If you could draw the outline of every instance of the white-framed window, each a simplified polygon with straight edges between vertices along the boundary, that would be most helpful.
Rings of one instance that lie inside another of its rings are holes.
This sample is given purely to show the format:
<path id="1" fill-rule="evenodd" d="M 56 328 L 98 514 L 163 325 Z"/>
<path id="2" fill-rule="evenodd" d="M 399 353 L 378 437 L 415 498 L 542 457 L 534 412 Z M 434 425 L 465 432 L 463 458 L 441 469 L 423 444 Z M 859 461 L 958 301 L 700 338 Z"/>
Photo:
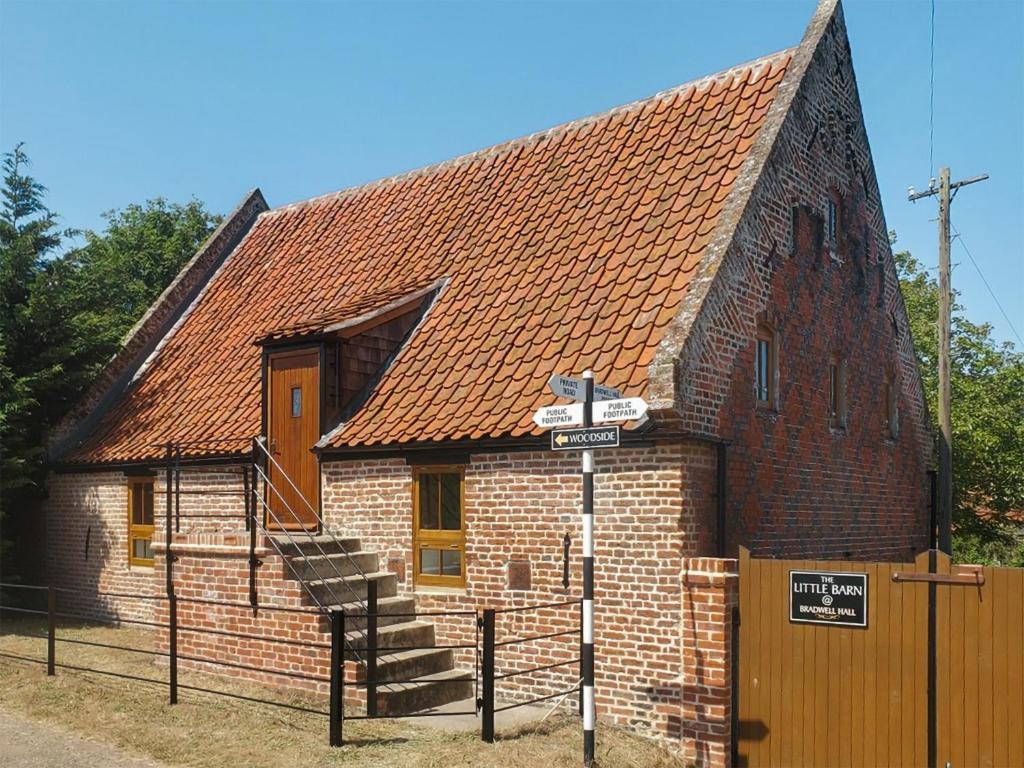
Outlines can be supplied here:
<path id="1" fill-rule="evenodd" d="M 778 359 L 778 339 L 776 331 L 770 326 L 765 323 L 760 323 L 757 328 L 755 343 L 755 370 L 754 383 L 756 404 L 761 408 L 772 409 L 777 409 Z"/>

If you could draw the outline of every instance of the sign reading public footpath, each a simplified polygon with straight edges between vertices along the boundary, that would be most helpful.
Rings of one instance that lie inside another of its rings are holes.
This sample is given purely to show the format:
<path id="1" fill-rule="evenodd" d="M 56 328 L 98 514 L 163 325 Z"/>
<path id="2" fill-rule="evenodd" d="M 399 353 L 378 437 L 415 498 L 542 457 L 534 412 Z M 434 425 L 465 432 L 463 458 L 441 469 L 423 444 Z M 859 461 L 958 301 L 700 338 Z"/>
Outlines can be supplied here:
<path id="1" fill-rule="evenodd" d="M 594 422 L 629 421 L 638 420 L 646 414 L 648 409 L 647 403 L 641 398 L 616 399 L 596 402 L 593 405 L 593 418 Z"/>
<path id="2" fill-rule="evenodd" d="M 562 405 L 542 407 L 534 414 L 533 420 L 539 427 L 546 428 L 582 424 L 584 420 L 584 403 L 575 403 L 571 405 Z"/>
<path id="3" fill-rule="evenodd" d="M 790 570 L 789 574 L 790 604 L 790 622 L 795 623 L 806 623 L 861 627 L 867 627 L 867 573 L 814 572 Z"/>

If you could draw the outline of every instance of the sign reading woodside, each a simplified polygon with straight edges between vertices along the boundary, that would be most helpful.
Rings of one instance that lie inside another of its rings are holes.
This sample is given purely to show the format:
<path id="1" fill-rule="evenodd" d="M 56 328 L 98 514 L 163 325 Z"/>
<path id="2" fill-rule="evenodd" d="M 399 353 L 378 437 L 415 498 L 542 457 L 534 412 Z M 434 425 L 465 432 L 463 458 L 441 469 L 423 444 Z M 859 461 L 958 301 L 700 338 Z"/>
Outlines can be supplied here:
<path id="1" fill-rule="evenodd" d="M 616 425 L 608 427 L 597 427 L 574 429 L 556 429 L 551 432 L 552 440 L 552 450 L 573 450 L 619 447 L 620 428 Z"/>

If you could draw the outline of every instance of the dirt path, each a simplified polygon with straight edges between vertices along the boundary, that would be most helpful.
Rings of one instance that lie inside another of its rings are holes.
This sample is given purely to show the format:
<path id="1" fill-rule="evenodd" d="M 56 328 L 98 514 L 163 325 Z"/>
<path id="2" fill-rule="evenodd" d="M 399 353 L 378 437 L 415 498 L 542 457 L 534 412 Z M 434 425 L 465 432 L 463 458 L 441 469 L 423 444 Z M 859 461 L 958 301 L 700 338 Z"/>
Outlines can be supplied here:
<path id="1" fill-rule="evenodd" d="M 111 746 L 79 737 L 52 724 L 34 721 L 13 713 L 0 710 L 0 768 L 96 768 L 100 766 L 107 768 L 160 768 L 159 764 L 129 755 Z"/>

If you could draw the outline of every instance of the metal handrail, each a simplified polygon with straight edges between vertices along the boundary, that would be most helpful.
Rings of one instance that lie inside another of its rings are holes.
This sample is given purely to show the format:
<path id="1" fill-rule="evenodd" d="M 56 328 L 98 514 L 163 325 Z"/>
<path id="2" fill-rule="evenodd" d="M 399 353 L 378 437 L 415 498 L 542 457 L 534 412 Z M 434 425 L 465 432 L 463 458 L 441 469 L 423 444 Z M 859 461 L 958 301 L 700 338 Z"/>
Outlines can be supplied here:
<path id="1" fill-rule="evenodd" d="M 260 467 L 254 464 L 255 470 L 263 480 L 266 487 L 271 488 L 300 527 L 322 556 L 328 561 L 338 578 L 351 593 L 361 608 L 366 612 L 367 607 L 360 597 L 357 591 L 351 586 L 311 531 L 307 529 L 302 521 Z M 311 565 L 317 579 L 324 584 L 336 604 L 341 605 L 341 601 L 328 582 L 320 572 L 315 565 Z M 260 502 L 271 515 L 276 523 L 292 544 L 298 548 L 298 543 L 293 539 L 288 531 L 262 498 Z M 340 542 L 332 537 L 342 552 L 353 565 L 357 565 L 351 557 L 341 546 Z M 264 526 L 259 525 L 269 539 L 273 542 L 273 536 Z M 364 581 L 369 581 L 364 573 L 359 573 Z"/>
<path id="2" fill-rule="evenodd" d="M 348 558 L 359 575 L 368 580 L 365 573 L 358 564 L 344 548 L 341 543 L 329 528 L 322 517 L 292 480 L 288 474 L 274 458 L 265 444 L 266 438 L 261 436 L 254 440 L 254 444 L 258 445 L 265 455 L 286 480 L 316 519 L 322 531 L 328 535 L 331 539 Z M 280 492 L 275 487 L 275 491 L 281 496 Z M 269 484 L 274 487 L 272 483 Z"/>
<path id="3" fill-rule="evenodd" d="M 253 522 L 264 534 L 283 561 L 288 567 L 306 592 L 316 605 L 322 615 L 330 615 L 330 610 L 323 605 L 313 592 L 307 583 L 297 571 L 268 530 L 258 518 L 258 516 L 254 516 Z M 344 643 L 355 656 L 358 661 L 363 662 L 362 657 L 349 640 L 344 639 Z M 282 525 L 271 508 L 257 495 L 260 502 L 278 525 Z M 329 585 L 326 587 L 334 600 L 338 601 L 337 595 L 333 591 Z M 286 530 L 282 528 L 289 541 L 297 546 L 296 542 Z"/>
<path id="4" fill-rule="evenodd" d="M 262 451 L 264 456 L 272 462 L 274 466 L 288 482 L 296 494 L 313 516 L 321 529 L 331 540 L 334 544 L 338 545 L 338 549 L 345 557 L 358 574 L 362 577 L 362 581 L 370 582 L 366 572 L 361 567 L 333 533 L 324 519 L 313 507 L 313 506 L 278 461 L 270 453 L 265 443 L 266 437 L 257 437 L 253 442 Z M 284 503 L 305 531 L 305 526 L 301 520 L 282 495 L 280 491 L 257 465 L 256 469 L 263 477 L 263 481 L 267 483 Z M 356 597 L 360 607 L 366 609 L 366 604 Z M 329 562 L 334 563 L 321 548 L 322 552 Z"/>

